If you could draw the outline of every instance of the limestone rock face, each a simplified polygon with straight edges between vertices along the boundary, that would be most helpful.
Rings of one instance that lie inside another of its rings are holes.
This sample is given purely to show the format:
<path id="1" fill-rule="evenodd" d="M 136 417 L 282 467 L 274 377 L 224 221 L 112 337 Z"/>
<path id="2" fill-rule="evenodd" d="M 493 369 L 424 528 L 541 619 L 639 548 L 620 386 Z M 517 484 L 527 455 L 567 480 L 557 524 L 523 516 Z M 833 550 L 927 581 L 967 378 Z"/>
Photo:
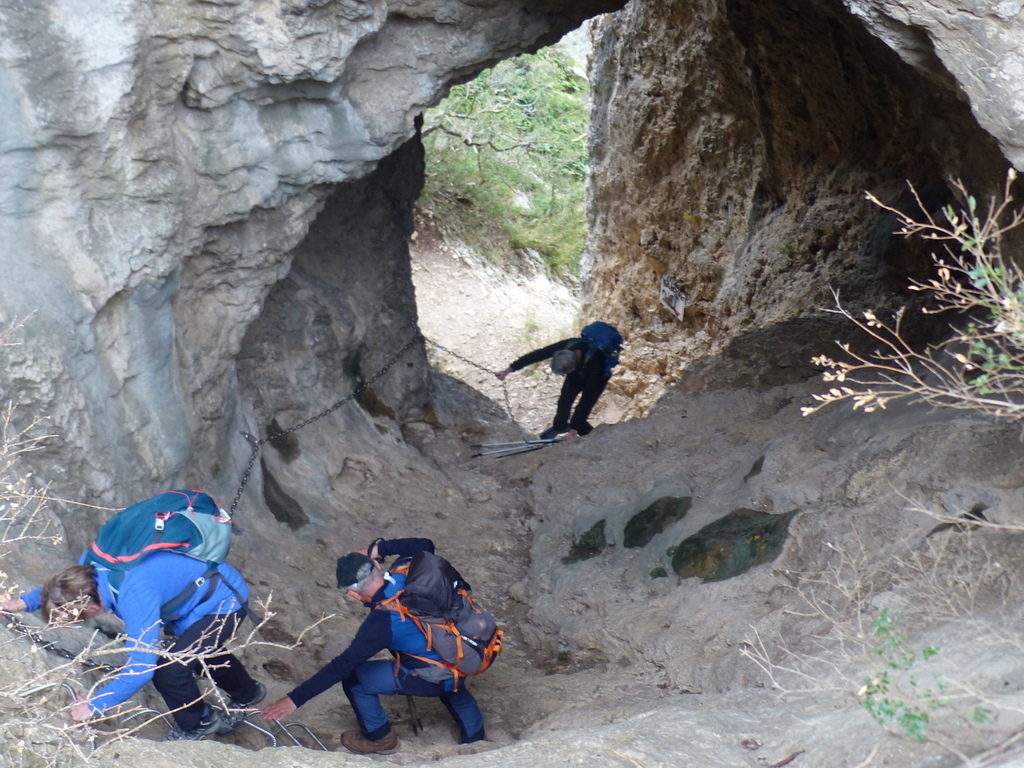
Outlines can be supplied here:
<path id="1" fill-rule="evenodd" d="M 357 0 L 169 4 L 126 0 L 110 5 L 1 3 L 0 130 L 0 319 L 9 324 L 28 319 L 5 356 L 3 395 L 53 419 L 63 442 L 51 455 L 69 495 L 124 499 L 165 483 L 183 481 L 215 488 L 222 473 L 238 469 L 231 447 L 246 417 L 238 395 L 234 360 L 269 291 L 288 273 L 295 249 L 335 185 L 363 177 L 415 133 L 414 120 L 452 84 L 492 62 L 547 43 L 615 3 L 551 2 L 389 2 Z M 411 319 L 411 284 L 405 279 L 377 286 L 354 301 L 367 325 L 388 326 L 376 317 L 379 295 L 405 295 L 401 330 L 373 338 L 375 344 L 398 342 Z M 380 261 L 407 262 L 405 244 L 377 253 Z M 395 386 L 391 407 L 401 414 L 403 386 Z M 355 365 L 346 384 L 366 372 Z"/>
<path id="2" fill-rule="evenodd" d="M 865 191 L 905 211 L 917 207 L 906 184 L 912 182 L 930 213 L 953 201 L 945 180 L 960 177 L 983 199 L 1002 184 L 1009 163 L 1022 167 L 1024 16 L 1017 2 L 990 7 L 818 1 L 785 4 L 723 1 L 700 5 L 656 0 L 633 5 L 597 24 L 593 59 L 592 170 L 586 314 L 620 324 L 631 344 L 612 389 L 635 398 L 634 412 L 644 413 L 664 384 L 674 382 L 688 363 L 746 331 L 834 306 L 833 289 L 855 305 L 889 306 L 909 302 L 905 284 L 930 264 L 925 248 L 893 237 L 893 217 L 864 199 Z M 658 302 L 662 279 L 685 294 L 686 310 L 679 320 Z"/>
<path id="3" fill-rule="evenodd" d="M 303 0 L 202 2 L 0 3 L 0 319 L 18 326 L 0 338 L 2 394 L 19 405 L 16 421 L 47 415 L 57 436 L 30 464 L 58 495 L 98 506 L 54 505 L 67 547 L 23 543 L 2 563 L 11 587 L 27 588 L 81 549 L 110 509 L 179 482 L 209 490 L 226 506 L 238 491 L 240 535 L 230 557 L 276 614 L 243 658 L 278 698 L 342 651 L 364 614 L 335 588 L 334 558 L 379 536 L 431 535 L 509 631 L 500 662 L 473 686 L 487 715 L 489 742 L 464 749 L 452 744 L 443 707 L 426 710 L 427 730 L 413 739 L 400 712 L 405 764 L 487 765 L 786 765 L 917 766 L 951 765 L 941 743 L 972 754 L 1020 731 L 1020 656 L 983 643 L 1024 644 L 1017 602 L 1021 491 L 1018 431 L 980 419 L 903 407 L 861 420 L 840 409 L 806 420 L 798 412 L 814 390 L 806 360 L 841 331 L 818 313 L 836 287 L 857 303 L 902 304 L 906 276 L 923 274 L 928 254 L 892 236 L 892 220 L 861 200 L 864 189 L 903 207 L 909 178 L 930 211 L 949 200 L 949 174 L 987 191 L 1020 156 L 1020 7 L 1011 1 L 992 8 L 718 0 L 700 5 L 646 0 L 601 22 L 595 37 L 590 315 L 619 324 L 632 342 L 614 386 L 644 413 L 665 384 L 676 385 L 646 420 L 599 428 L 590 438 L 488 465 L 471 457 L 480 442 L 521 438 L 497 407 L 429 368 L 417 334 L 407 244 L 424 165 L 415 119 L 451 86 L 498 59 L 539 46 L 619 2 Z M 991 730 L 964 730 L 965 712 L 935 715 L 935 743 L 886 737 L 857 698 L 866 660 L 830 655 L 888 608 L 905 613 L 914 647 L 940 646 L 940 666 L 1001 711 Z M 252 754 L 221 743 L 182 744 L 156 750 L 143 739 L 98 752 L 95 763 L 251 765 Z M 815 697 L 782 703 L 765 693 L 778 679 L 743 652 L 762 649 L 772 660 L 790 652 L 817 669 Z M 354 719 L 337 688 L 303 708 L 302 719 L 334 751 Z M 978 572 L 967 522 L 937 526 L 913 505 L 957 515 L 977 509 L 1012 531 L 992 531 Z M 347 765 L 360 759 L 303 750 L 264 750 L 261 765 Z M 953 621 L 946 586 L 977 577 L 975 612 Z M 657 306 L 663 277 L 688 297 L 681 322 Z M 832 574 L 838 581 L 809 614 L 799 589 Z M 4 642 L 5 668 L 24 674 L 29 642 Z M 230 738 L 253 750 L 269 743 L 246 730 Z M 151 686 L 134 703 L 156 705 Z"/>
<path id="4" fill-rule="evenodd" d="M 980 127 L 997 140 L 1004 156 L 1018 169 L 1024 168 L 1024 140 L 1021 135 L 1021 122 L 1024 117 L 1024 6 L 1014 0 L 992 4 L 922 4 L 911 7 L 891 2 L 850 2 L 844 4 L 854 16 L 862 20 L 871 33 L 891 47 L 903 61 L 938 83 L 944 81 L 964 94 Z"/>

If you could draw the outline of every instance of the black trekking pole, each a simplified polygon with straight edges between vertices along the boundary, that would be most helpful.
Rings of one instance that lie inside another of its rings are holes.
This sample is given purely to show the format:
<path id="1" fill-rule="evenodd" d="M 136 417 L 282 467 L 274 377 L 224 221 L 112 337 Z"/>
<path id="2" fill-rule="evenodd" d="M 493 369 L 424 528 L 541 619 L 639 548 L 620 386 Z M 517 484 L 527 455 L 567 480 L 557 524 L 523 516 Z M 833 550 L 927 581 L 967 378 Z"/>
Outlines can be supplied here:
<path id="1" fill-rule="evenodd" d="M 423 726 L 414 697 L 411 695 L 407 695 L 407 701 L 409 709 L 409 714 L 414 736 L 423 730 Z"/>

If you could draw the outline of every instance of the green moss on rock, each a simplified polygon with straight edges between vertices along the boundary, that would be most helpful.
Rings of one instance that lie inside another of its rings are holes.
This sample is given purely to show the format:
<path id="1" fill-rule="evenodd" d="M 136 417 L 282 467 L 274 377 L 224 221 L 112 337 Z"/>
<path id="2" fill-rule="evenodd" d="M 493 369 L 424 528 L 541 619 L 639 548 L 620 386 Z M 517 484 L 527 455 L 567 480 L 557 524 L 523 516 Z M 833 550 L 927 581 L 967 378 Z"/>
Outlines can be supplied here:
<path id="1" fill-rule="evenodd" d="M 593 525 L 590 529 L 575 540 L 567 556 L 563 559 L 563 563 L 570 564 L 595 557 L 607 546 L 605 531 L 606 520 L 602 519 Z"/>
<path id="2" fill-rule="evenodd" d="M 788 526 L 796 512 L 774 515 L 755 510 L 739 508 L 682 541 L 672 552 L 672 568 L 681 578 L 700 577 L 704 582 L 723 580 L 742 574 L 751 568 L 775 560 L 788 536 Z"/>

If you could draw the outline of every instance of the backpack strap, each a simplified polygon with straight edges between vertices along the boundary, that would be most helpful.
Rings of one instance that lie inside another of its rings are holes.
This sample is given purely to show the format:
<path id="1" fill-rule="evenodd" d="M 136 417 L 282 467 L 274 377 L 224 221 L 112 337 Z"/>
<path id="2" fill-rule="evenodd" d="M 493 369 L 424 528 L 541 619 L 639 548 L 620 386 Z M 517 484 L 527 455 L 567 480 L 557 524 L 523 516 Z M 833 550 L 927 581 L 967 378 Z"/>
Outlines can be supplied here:
<path id="1" fill-rule="evenodd" d="M 216 563 L 209 563 L 206 571 L 193 581 L 188 584 L 177 596 L 161 606 L 161 620 L 166 623 L 172 623 L 179 620 L 183 615 L 177 611 L 201 588 L 206 587 L 206 592 L 199 602 L 203 602 L 211 598 L 219 583 L 223 582 L 233 594 L 246 615 L 258 626 L 262 619 L 251 608 L 247 599 L 243 599 L 238 590 L 229 582 L 225 579 L 219 571 Z"/>
<path id="2" fill-rule="evenodd" d="M 394 651 L 396 662 L 396 676 L 401 665 L 402 657 L 412 658 L 446 670 L 452 674 L 454 681 L 453 692 L 458 690 L 459 680 L 465 676 L 456 666 L 458 662 L 462 660 L 464 654 L 461 635 L 455 628 L 454 622 L 448 621 L 445 625 L 452 633 L 456 639 L 457 659 L 455 664 L 422 656 L 405 651 Z M 400 601 L 401 591 L 377 604 L 379 608 L 397 613 L 402 621 L 410 619 L 425 636 L 428 650 L 435 650 L 433 638 L 433 623 L 423 620 L 411 613 Z M 414 669 L 411 673 L 416 674 Z"/>
<path id="3" fill-rule="evenodd" d="M 207 570 L 195 580 L 190 582 L 177 596 L 161 606 L 161 620 L 167 623 L 171 623 L 180 619 L 182 614 L 178 612 L 185 603 L 200 589 L 206 584 L 207 590 L 200 603 L 211 597 L 222 577 L 215 565 L 208 565 Z"/>
<path id="4" fill-rule="evenodd" d="M 391 568 L 389 568 L 387 572 L 391 574 L 407 576 L 408 574 L 411 561 L 411 558 L 402 558 L 394 563 Z"/>
<path id="5" fill-rule="evenodd" d="M 441 661 L 434 660 L 412 654 L 405 653 L 405 656 L 418 659 L 422 661 L 449 671 L 452 675 L 453 683 L 453 688 L 452 692 L 457 692 L 459 687 L 459 680 L 466 676 L 454 665 Z M 416 670 L 411 670 L 412 674 L 416 676 Z M 395 660 L 400 664 L 400 659 Z"/>

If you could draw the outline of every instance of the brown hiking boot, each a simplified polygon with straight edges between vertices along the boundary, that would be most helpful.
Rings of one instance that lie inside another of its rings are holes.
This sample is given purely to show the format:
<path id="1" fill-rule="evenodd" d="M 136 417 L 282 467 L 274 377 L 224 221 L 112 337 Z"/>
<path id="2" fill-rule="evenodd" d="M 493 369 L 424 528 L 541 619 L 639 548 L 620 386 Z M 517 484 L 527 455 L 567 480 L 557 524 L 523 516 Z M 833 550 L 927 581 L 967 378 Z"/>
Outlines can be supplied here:
<path id="1" fill-rule="evenodd" d="M 342 745 L 350 751 L 358 754 L 389 753 L 398 749 L 399 739 L 396 733 L 392 731 L 379 740 L 372 740 L 365 738 L 359 730 L 350 730 L 342 733 L 341 738 Z"/>

